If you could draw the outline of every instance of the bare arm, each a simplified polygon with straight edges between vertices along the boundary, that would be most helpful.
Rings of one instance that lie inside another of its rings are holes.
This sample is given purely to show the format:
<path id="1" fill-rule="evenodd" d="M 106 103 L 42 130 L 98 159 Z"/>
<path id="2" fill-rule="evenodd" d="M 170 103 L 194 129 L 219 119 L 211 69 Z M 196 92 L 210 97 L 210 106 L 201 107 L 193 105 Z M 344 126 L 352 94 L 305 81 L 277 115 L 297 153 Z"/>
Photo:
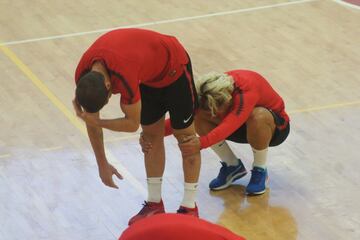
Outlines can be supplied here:
<path id="1" fill-rule="evenodd" d="M 119 179 L 123 178 L 119 172 L 110 164 L 108 162 L 106 158 L 104 145 L 103 138 L 103 133 L 102 128 L 92 124 L 99 120 L 99 112 L 95 113 L 88 113 L 84 112 L 79 104 L 73 99 L 73 105 L 77 115 L 79 117 L 85 121 L 89 138 L 94 152 L 99 170 L 99 174 L 101 179 L 104 184 L 110 187 L 117 188 L 119 187 L 113 182 L 112 175 L 116 175 Z"/>
<path id="2" fill-rule="evenodd" d="M 103 138 L 103 131 L 101 127 L 93 126 L 92 126 L 87 123 L 86 122 L 87 132 L 90 140 L 99 168 L 105 164 L 107 164 L 107 162 L 105 154 Z M 99 118 L 99 112 L 97 113 L 86 113 L 91 115 L 96 118 Z"/>
<path id="3" fill-rule="evenodd" d="M 121 104 L 121 108 L 125 115 L 123 118 L 111 119 L 100 119 L 99 124 L 100 127 L 115 131 L 126 132 L 134 132 L 139 128 L 140 122 L 141 105 L 141 101 L 139 101 L 131 105 Z"/>

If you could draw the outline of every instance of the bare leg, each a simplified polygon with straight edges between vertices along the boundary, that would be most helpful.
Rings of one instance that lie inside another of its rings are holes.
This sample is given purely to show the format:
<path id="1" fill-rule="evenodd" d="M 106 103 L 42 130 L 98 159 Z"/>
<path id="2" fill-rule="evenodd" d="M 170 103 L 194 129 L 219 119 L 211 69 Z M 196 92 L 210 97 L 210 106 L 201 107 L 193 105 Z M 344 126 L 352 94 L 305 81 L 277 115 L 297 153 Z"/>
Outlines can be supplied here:
<path id="1" fill-rule="evenodd" d="M 253 111 L 246 123 L 247 125 L 247 139 L 252 148 L 260 150 L 268 148 L 270 142 L 275 130 L 276 126 L 272 115 L 267 109 L 260 107 L 256 107 Z"/>
<path id="2" fill-rule="evenodd" d="M 203 111 L 200 110 L 198 114 L 195 119 L 195 124 L 197 133 L 201 136 L 205 135 L 215 128 L 221 120 L 217 118 L 211 118 L 211 114 L 209 112 Z M 235 166 L 239 165 L 239 160 L 233 152 L 225 140 L 211 146 L 212 150 L 217 154 L 221 161 L 225 162 L 228 166 Z"/>
<path id="3" fill-rule="evenodd" d="M 183 207 L 194 209 L 196 206 L 195 201 L 196 197 L 197 187 L 200 171 L 201 161 L 200 152 L 190 156 L 184 156 L 182 153 L 183 161 L 184 183 L 184 196 L 181 205 Z M 179 130 L 174 130 L 174 135 L 177 139 L 180 144 L 185 136 L 195 136 L 195 125 L 193 122 L 188 128 Z M 197 209 L 196 211 L 195 210 L 197 216 Z"/>
<path id="4" fill-rule="evenodd" d="M 165 212 L 164 206 L 161 200 L 161 194 L 162 178 L 165 166 L 164 134 L 164 117 L 154 123 L 150 125 L 142 126 L 143 132 L 143 138 L 152 145 L 151 151 L 146 152 L 144 156 L 145 166 L 147 178 L 148 199 L 139 213 L 132 217 L 129 221 L 129 225 L 145 217 Z"/>
<path id="5" fill-rule="evenodd" d="M 211 114 L 205 111 L 199 110 L 196 116 L 195 117 L 195 123 L 196 131 L 200 136 L 204 136 L 205 135 L 215 128 L 218 124 L 220 120 L 215 118 L 211 118 Z"/>
<path id="6" fill-rule="evenodd" d="M 164 117 L 155 123 L 147 126 L 142 126 L 144 139 L 152 144 L 152 150 L 146 153 L 144 156 L 146 173 L 147 177 L 148 193 L 148 197 L 147 201 L 152 202 L 160 202 L 161 198 L 161 194 L 162 178 L 165 166 L 165 161 L 164 138 Z"/>
<path id="7" fill-rule="evenodd" d="M 185 182 L 192 183 L 194 183 L 198 181 L 201 163 L 200 152 L 190 156 L 183 157 L 183 164 L 184 178 Z M 188 128 L 179 130 L 174 129 L 174 136 L 177 138 L 178 142 L 182 142 L 184 137 L 187 136 L 195 135 L 195 125 L 193 122 Z"/>
<path id="8" fill-rule="evenodd" d="M 247 122 L 247 138 L 252 148 L 254 157 L 253 167 L 252 174 L 250 181 L 246 188 L 246 192 L 251 195 L 258 195 L 263 194 L 266 190 L 266 183 L 268 176 L 266 163 L 267 161 L 267 153 L 268 147 L 275 130 L 276 126 L 272 115 L 267 109 L 260 107 L 256 107 L 253 111 Z"/>

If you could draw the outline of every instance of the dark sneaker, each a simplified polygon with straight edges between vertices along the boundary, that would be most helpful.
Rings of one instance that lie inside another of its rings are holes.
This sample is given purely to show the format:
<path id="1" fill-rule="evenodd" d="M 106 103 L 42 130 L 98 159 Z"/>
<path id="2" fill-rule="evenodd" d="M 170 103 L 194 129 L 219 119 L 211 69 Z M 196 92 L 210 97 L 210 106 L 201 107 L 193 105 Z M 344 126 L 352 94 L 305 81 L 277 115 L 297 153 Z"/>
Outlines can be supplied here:
<path id="1" fill-rule="evenodd" d="M 196 205 L 195 203 L 195 208 L 189 208 L 182 206 L 181 205 L 177 211 L 178 214 L 190 215 L 191 216 L 199 217 L 198 210 L 197 206 Z"/>
<path id="2" fill-rule="evenodd" d="M 258 167 L 254 167 L 251 174 L 251 178 L 247 187 L 246 186 L 246 190 L 247 194 L 252 195 L 259 195 L 265 193 L 268 180 L 268 176 L 267 169 L 260 168 Z"/>
<path id="3" fill-rule="evenodd" d="M 143 207 L 139 212 L 138 214 L 134 216 L 130 219 L 128 224 L 130 225 L 139 220 L 156 214 L 165 213 L 164 206 L 162 200 L 159 203 L 151 202 L 144 201 Z"/>
<path id="4" fill-rule="evenodd" d="M 247 172 L 244 165 L 243 164 L 239 158 L 238 160 L 238 165 L 234 166 L 227 166 L 226 162 L 221 162 L 222 166 L 220 169 L 218 176 L 209 183 L 209 188 L 212 190 L 221 190 L 226 188 L 230 186 L 236 180 L 241 178 L 247 174 Z"/>

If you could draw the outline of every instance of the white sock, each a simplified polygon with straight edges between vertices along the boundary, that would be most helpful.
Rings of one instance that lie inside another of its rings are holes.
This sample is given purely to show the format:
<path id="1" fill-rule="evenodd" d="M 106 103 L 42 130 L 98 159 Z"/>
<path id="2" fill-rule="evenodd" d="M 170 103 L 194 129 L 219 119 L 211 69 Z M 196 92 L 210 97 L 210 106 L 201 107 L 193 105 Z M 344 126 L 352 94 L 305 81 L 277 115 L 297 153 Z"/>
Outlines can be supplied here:
<path id="1" fill-rule="evenodd" d="M 259 150 L 252 148 L 254 159 L 253 166 L 255 167 L 259 167 L 265 169 L 266 169 L 267 156 L 268 148 L 262 149 L 264 150 Z"/>
<path id="2" fill-rule="evenodd" d="M 161 194 L 162 178 L 160 177 L 150 177 L 152 178 L 147 178 L 148 193 L 148 197 L 147 201 L 150 202 L 154 202 L 159 203 L 161 200 Z"/>
<path id="3" fill-rule="evenodd" d="M 221 160 L 221 161 L 225 162 L 228 166 L 235 166 L 239 164 L 239 161 L 233 152 L 230 148 L 226 141 L 222 141 L 222 142 L 215 144 L 211 146 L 212 150 L 218 155 Z"/>
<path id="4" fill-rule="evenodd" d="M 195 201 L 197 189 L 198 183 L 186 183 L 185 181 L 184 186 L 184 197 L 182 201 L 181 206 L 187 207 L 188 208 L 195 208 Z"/>

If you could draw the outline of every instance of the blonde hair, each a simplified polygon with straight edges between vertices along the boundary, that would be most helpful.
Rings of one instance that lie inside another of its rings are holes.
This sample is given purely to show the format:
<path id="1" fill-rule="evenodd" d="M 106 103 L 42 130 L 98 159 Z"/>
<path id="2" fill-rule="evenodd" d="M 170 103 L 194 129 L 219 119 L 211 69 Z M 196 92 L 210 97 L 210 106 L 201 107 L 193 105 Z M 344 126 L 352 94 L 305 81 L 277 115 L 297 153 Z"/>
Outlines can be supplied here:
<path id="1" fill-rule="evenodd" d="M 231 101 L 232 99 L 232 93 L 234 89 L 234 81 L 232 77 L 224 73 L 212 72 L 200 77 L 196 83 L 196 89 L 198 94 L 200 107 L 202 109 L 211 111 L 212 116 L 215 116 L 217 111 L 220 106 Z"/>

